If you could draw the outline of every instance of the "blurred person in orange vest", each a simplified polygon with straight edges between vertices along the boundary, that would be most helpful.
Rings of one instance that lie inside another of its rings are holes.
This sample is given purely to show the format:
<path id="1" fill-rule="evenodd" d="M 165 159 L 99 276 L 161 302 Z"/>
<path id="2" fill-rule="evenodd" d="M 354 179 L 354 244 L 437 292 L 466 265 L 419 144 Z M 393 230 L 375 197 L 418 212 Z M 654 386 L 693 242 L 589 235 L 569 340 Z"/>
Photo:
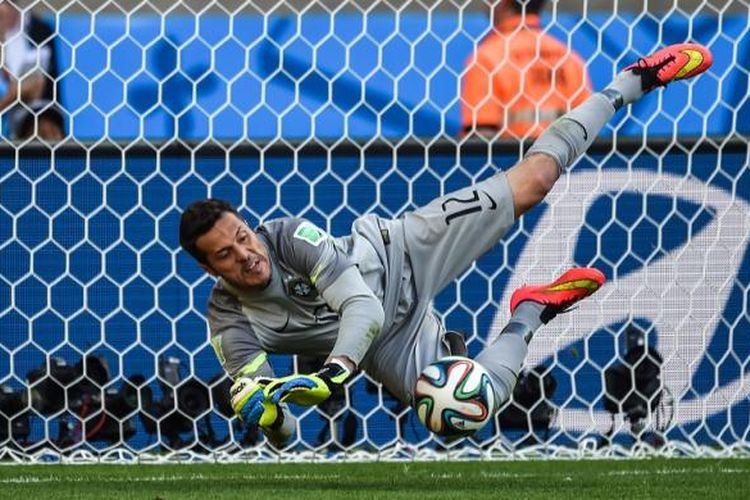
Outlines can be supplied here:
<path id="1" fill-rule="evenodd" d="M 520 139 L 538 137 L 550 123 L 584 101 L 591 94 L 590 83 L 583 59 L 569 47 L 546 33 L 541 29 L 539 13 L 547 0 L 500 0 L 494 9 L 494 29 L 481 43 L 476 52 L 469 57 L 463 83 L 462 108 L 462 126 L 464 133 L 476 132 L 490 137 L 499 133 L 504 137 Z"/>

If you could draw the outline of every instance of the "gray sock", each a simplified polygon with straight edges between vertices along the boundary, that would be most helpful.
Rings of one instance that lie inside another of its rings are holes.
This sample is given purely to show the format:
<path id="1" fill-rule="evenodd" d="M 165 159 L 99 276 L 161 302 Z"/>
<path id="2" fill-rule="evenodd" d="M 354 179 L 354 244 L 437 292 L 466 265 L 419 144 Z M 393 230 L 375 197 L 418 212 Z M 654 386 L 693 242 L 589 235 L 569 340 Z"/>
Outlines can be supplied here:
<path id="1" fill-rule="evenodd" d="M 544 131 L 527 152 L 526 156 L 541 153 L 551 156 L 563 171 L 571 165 L 587 150 L 608 120 L 613 116 L 616 110 L 612 97 L 603 93 L 598 93 L 591 96 L 582 104 L 561 117 L 554 122 Z"/>
<path id="2" fill-rule="evenodd" d="M 640 75 L 636 75 L 631 71 L 622 71 L 616 76 L 614 80 L 601 94 L 610 96 L 612 104 L 614 105 L 616 110 L 623 106 L 634 102 L 641 98 L 644 94 L 642 87 L 642 79 Z"/>
<path id="3" fill-rule="evenodd" d="M 522 336 L 511 334 L 501 334 L 495 342 L 484 349 L 474 360 L 480 364 L 487 370 L 490 375 L 498 406 L 510 397 L 515 386 L 526 356 L 528 347 Z"/>
<path id="4" fill-rule="evenodd" d="M 517 306 L 510 320 L 494 343 L 488 346 L 476 357 L 476 361 L 482 365 L 490 374 L 498 403 L 502 403 L 511 396 L 524 362 L 528 350 L 527 345 L 533 334 L 544 322 L 542 318 L 542 311 L 546 309 L 544 305 L 529 301 L 524 301 Z"/>
<path id="5" fill-rule="evenodd" d="M 531 339 L 535 331 L 545 323 L 542 313 L 545 309 L 545 305 L 530 301 L 524 301 L 518 305 L 508 323 L 503 329 L 500 335 L 511 334 L 516 334 L 521 336 L 528 343 Z"/>

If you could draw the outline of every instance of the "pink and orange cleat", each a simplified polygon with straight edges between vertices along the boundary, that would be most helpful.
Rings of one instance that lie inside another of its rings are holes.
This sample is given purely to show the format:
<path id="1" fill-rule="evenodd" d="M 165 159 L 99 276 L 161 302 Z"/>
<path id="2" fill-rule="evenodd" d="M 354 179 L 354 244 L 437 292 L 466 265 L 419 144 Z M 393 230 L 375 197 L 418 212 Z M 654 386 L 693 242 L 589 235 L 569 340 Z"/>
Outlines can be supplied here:
<path id="1" fill-rule="evenodd" d="M 602 272 L 594 268 L 572 268 L 564 273 L 556 280 L 551 283 L 542 285 L 529 285 L 518 288 L 512 295 L 510 305 L 511 315 L 522 301 L 532 301 L 547 306 L 542 314 L 542 318 L 545 323 L 552 319 L 556 314 L 564 312 L 576 303 L 597 291 L 607 280 Z"/>
<path id="2" fill-rule="evenodd" d="M 692 43 L 684 43 L 669 46 L 659 50 L 652 55 L 640 59 L 635 63 L 627 67 L 624 71 L 631 70 L 634 74 L 642 76 L 642 90 L 647 92 L 657 87 L 666 85 L 674 81 L 691 78 L 704 72 L 711 66 L 713 59 L 711 52 L 704 46 Z"/>

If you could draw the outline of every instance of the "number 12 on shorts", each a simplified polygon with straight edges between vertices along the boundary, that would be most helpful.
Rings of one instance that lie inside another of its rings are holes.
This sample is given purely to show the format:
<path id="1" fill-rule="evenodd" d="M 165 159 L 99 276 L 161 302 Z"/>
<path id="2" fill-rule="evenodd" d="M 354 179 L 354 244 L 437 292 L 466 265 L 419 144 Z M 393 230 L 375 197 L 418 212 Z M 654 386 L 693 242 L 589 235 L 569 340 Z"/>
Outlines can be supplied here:
<path id="1" fill-rule="evenodd" d="M 483 207 L 480 200 L 479 191 L 475 189 L 470 197 L 466 198 L 452 197 L 446 199 L 441 205 L 443 212 L 447 213 L 445 217 L 446 225 L 450 225 L 452 220 L 477 212 L 481 211 Z M 489 209 L 494 211 L 497 207 L 497 202 L 485 191 L 481 192 L 488 198 L 491 203 Z M 451 213 L 449 213 L 449 204 Z"/>

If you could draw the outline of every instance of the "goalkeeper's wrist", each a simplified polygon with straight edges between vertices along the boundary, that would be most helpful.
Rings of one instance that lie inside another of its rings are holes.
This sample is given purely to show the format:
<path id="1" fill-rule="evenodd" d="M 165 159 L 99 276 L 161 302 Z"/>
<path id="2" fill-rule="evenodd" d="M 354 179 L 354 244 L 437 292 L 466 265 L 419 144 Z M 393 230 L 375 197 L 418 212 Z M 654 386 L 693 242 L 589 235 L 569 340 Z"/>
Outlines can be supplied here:
<path id="1" fill-rule="evenodd" d="M 353 363 L 343 358 L 333 358 L 328 361 L 316 375 L 323 380 L 324 380 L 329 387 L 333 385 L 338 386 L 342 385 L 353 375 L 355 368 Z"/>

